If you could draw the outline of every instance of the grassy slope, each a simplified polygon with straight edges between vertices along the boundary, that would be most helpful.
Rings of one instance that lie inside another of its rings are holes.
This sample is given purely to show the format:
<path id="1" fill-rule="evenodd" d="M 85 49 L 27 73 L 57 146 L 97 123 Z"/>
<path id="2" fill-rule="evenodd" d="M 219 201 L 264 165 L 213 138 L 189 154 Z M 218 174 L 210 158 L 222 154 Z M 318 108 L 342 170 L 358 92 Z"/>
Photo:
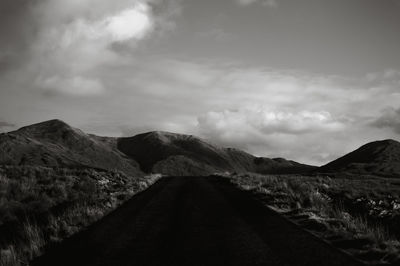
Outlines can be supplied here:
<path id="1" fill-rule="evenodd" d="M 400 219 L 400 181 L 396 179 L 387 179 L 370 176 L 357 176 L 357 175 L 332 178 L 325 176 L 273 175 L 266 176 L 253 174 L 229 176 L 231 181 L 243 189 L 251 191 L 259 196 L 265 203 L 286 216 L 298 224 L 368 263 L 376 264 L 383 263 L 400 263 L 400 244 L 398 240 L 400 236 L 398 226 Z"/>
<path id="2" fill-rule="evenodd" d="M 215 172 L 248 172 L 271 173 L 284 173 L 303 172 L 312 170 L 314 167 L 305 165 L 279 158 L 273 159 L 257 157 L 240 150 L 229 148 L 224 148 L 207 142 L 195 136 L 156 131 L 137 135 L 133 137 L 118 139 L 118 148 L 139 163 L 143 172 L 160 172 L 164 174 L 195 175 L 211 174 Z"/>
<path id="3" fill-rule="evenodd" d="M 29 165 L 34 166 L 88 168 L 86 167 L 120 171 L 128 175 L 138 176 L 143 174 L 139 169 L 138 164 L 117 149 L 117 140 L 113 138 L 98 137 L 86 134 L 78 129 L 73 128 L 61 121 L 57 120 L 52 120 L 28 126 L 12 132 L 0 134 L 0 165 Z"/>
<path id="4" fill-rule="evenodd" d="M 0 242 L 0 265 L 22 265 L 41 252 L 44 246 L 52 242 L 59 241 L 78 231 L 100 218 L 139 191 L 144 189 L 154 182 L 160 176 L 152 176 L 132 178 L 120 172 L 85 169 L 52 168 L 36 166 L 0 166 L 0 235 L 2 235 Z"/>
<path id="5" fill-rule="evenodd" d="M 372 174 L 389 177 L 400 177 L 400 142 L 388 139 L 388 140 L 375 141 L 366 144 L 356 150 L 345 155 L 321 167 L 319 170 L 323 172 L 346 172 L 371 175 Z"/>

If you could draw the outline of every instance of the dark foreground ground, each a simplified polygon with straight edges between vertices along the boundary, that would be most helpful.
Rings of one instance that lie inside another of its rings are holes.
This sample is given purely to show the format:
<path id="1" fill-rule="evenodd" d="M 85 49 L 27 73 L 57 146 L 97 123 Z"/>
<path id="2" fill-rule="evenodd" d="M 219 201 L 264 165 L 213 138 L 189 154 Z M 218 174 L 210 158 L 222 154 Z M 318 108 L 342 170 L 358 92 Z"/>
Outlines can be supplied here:
<path id="1" fill-rule="evenodd" d="M 83 232 L 72 237 L 34 261 L 32 265 L 66 265 L 70 266 L 115 265 L 152 265 L 174 266 L 183 265 L 236 265 L 240 266 L 253 265 L 328 265 L 359 265 L 356 261 L 300 229 L 254 199 L 247 193 L 239 190 L 225 180 L 215 177 L 170 177 L 162 179 L 147 190 L 135 196 L 121 207 Z"/>

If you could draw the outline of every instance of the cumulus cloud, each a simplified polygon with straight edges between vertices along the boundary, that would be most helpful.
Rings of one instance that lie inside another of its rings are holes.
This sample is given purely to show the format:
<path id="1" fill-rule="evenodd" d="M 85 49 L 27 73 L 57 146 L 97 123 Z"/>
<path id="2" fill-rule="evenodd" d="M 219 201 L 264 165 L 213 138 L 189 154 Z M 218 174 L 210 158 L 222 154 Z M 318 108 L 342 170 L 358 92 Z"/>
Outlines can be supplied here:
<path id="1" fill-rule="evenodd" d="M 342 130 L 347 130 L 347 125 L 342 121 L 336 120 L 328 111 L 301 111 L 296 113 L 282 110 L 271 110 L 264 106 L 250 107 L 234 110 L 226 110 L 218 112 L 208 112 L 198 118 L 198 126 L 199 132 L 205 136 L 226 146 L 239 147 L 258 155 L 263 156 L 294 158 L 299 160 L 317 164 L 323 161 L 334 157 L 333 149 L 328 149 L 324 150 L 317 146 L 313 141 L 323 136 L 340 134 Z M 304 151 L 308 151 L 308 155 L 304 156 Z"/>
<path id="2" fill-rule="evenodd" d="M 116 42 L 138 42 L 150 34 L 154 26 L 154 20 L 151 7 L 147 1 L 125 1 L 125 4 L 110 13 L 105 11 L 92 15 L 83 14 L 79 16 L 72 16 L 67 22 L 63 19 L 70 14 L 64 10 L 60 10 L 63 14 L 58 21 L 56 17 L 51 17 L 52 24 L 45 22 L 34 45 L 33 58 L 32 63 L 39 67 L 39 74 L 33 69 L 33 75 L 41 75 L 36 78 L 36 86 L 47 91 L 80 96 L 98 94 L 105 91 L 105 86 L 100 79 L 90 79 L 90 72 L 102 65 L 124 59 L 111 49 L 111 45 Z M 83 5 L 72 0 L 69 7 L 72 11 L 76 11 L 75 7 Z M 44 16 L 45 20 L 50 18 Z M 90 6 L 83 6 L 89 8 Z"/>
<path id="3" fill-rule="evenodd" d="M 198 135 L 222 145 L 236 147 L 261 156 L 284 157 L 308 163 L 321 164 L 344 154 L 369 141 L 386 138 L 395 138 L 389 129 L 371 126 L 370 120 L 380 116 L 382 107 L 397 106 L 400 99 L 396 87 L 387 85 L 393 80 L 370 82 L 367 77 L 355 78 L 315 74 L 288 70 L 275 70 L 245 66 L 235 63 L 221 63 L 214 61 L 185 61 L 167 58 L 153 58 L 153 60 L 130 65 L 127 69 L 118 69 L 118 74 L 110 79 L 119 81 L 122 96 L 115 101 L 126 115 L 116 118 L 129 128 L 133 125 L 146 125 L 145 129 L 165 130 Z"/>
<path id="4" fill-rule="evenodd" d="M 69 1 L 57 0 L 45 0 L 38 2 L 31 2 L 29 8 L 24 5 L 19 6 L 25 15 L 32 20 L 35 30 L 35 36 L 25 36 L 29 41 L 28 55 L 20 58 L 25 61 L 18 70 L 20 75 L 35 81 L 34 84 L 38 90 L 44 93 L 56 93 L 68 94 L 72 96 L 89 96 L 106 92 L 107 86 L 99 73 L 102 67 L 112 64 L 116 65 L 123 64 L 127 59 L 125 54 L 129 53 L 130 60 L 134 60 L 135 48 L 155 33 L 170 29 L 173 24 L 170 20 L 180 11 L 174 0 L 167 4 L 165 0 L 121 0 L 117 2 L 104 0 L 73 0 Z M 0 67 L 7 58 L 15 53 L 10 50 L 4 50 L 0 56 Z M 123 55 L 116 49 L 116 45 L 125 46 L 127 52 Z M 154 11 L 157 7 L 162 5 L 167 7 Z M 21 35 L 19 40 L 24 39 Z"/>
<path id="5" fill-rule="evenodd" d="M 150 7 L 142 3 L 135 6 L 105 20 L 103 23 L 105 23 L 105 32 L 109 34 L 113 40 L 118 41 L 125 41 L 133 38 L 138 39 L 142 39 L 151 30 L 153 22 L 151 20 L 149 15 L 149 11 Z"/>
<path id="6" fill-rule="evenodd" d="M 236 132 L 249 130 L 253 130 L 263 134 L 272 134 L 276 133 L 289 134 L 294 134 L 294 135 L 325 131 L 337 131 L 343 129 L 344 124 L 334 119 L 329 112 L 325 111 L 315 112 L 306 111 L 306 110 L 295 113 L 291 112 L 270 110 L 264 107 L 248 107 L 237 110 L 226 110 L 218 112 L 210 112 L 198 118 L 200 130 L 207 132 L 209 131 L 220 132 Z"/>
<path id="7" fill-rule="evenodd" d="M 120 11 L 116 14 L 103 18 L 99 20 L 91 21 L 81 18 L 74 21 L 65 26 L 64 30 L 61 34 L 60 42 L 60 46 L 64 48 L 72 46 L 77 42 L 88 41 L 103 41 L 105 45 L 115 42 L 122 42 L 134 39 L 138 40 L 142 39 L 151 32 L 154 23 L 152 18 L 151 9 L 146 3 L 137 3 L 136 4 L 126 9 Z"/>

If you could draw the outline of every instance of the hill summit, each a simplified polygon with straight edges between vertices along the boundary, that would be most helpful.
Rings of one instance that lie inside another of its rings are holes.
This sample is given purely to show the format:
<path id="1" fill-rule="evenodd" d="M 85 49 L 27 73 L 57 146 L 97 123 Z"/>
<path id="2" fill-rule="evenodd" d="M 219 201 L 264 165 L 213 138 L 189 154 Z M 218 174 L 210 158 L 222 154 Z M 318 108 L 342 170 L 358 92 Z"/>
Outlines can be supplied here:
<path id="1" fill-rule="evenodd" d="M 371 142 L 364 145 L 354 151 L 347 154 L 321 167 L 319 170 L 333 172 L 344 172 L 342 171 L 361 174 L 374 174 L 384 176 L 400 177 L 400 142 L 390 139 L 384 140 Z"/>
<path id="2" fill-rule="evenodd" d="M 99 137 L 87 134 L 78 129 L 72 127 L 60 120 L 51 120 L 48 121 L 24 127 L 12 132 L 0 134 L 0 164 L 19 165 L 34 165 L 54 167 L 95 168 L 107 170 L 118 170 L 130 175 L 142 175 L 137 163 L 118 150 L 116 146 L 117 141 L 112 138 Z"/>

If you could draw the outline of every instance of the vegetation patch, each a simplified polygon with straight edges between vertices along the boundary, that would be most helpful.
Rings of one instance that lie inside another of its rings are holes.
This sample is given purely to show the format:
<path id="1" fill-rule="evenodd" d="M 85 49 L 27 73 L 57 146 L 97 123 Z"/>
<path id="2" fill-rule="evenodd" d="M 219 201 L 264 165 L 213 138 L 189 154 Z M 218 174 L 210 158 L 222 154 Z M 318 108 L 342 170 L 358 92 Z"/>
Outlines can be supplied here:
<path id="1" fill-rule="evenodd" d="M 371 265 L 387 265 L 400 263 L 400 247 L 398 222 L 400 218 L 400 180 L 368 176 L 339 176 L 332 177 L 326 176 L 275 175 L 248 174 L 235 174 L 225 175 L 233 183 L 242 189 L 253 193 L 271 208 L 277 211 L 305 229 L 322 238 L 339 248 L 344 250 L 359 259 Z"/>
<path id="2" fill-rule="evenodd" d="M 111 211 L 138 192 L 145 189 L 161 177 L 160 175 L 151 175 L 144 177 L 129 177 L 120 172 L 95 170 L 91 169 L 76 169 L 23 166 L 0 166 L 0 266 L 11 265 L 27 265 L 31 259 L 41 254 L 45 246 L 60 241 L 85 228 Z"/>

